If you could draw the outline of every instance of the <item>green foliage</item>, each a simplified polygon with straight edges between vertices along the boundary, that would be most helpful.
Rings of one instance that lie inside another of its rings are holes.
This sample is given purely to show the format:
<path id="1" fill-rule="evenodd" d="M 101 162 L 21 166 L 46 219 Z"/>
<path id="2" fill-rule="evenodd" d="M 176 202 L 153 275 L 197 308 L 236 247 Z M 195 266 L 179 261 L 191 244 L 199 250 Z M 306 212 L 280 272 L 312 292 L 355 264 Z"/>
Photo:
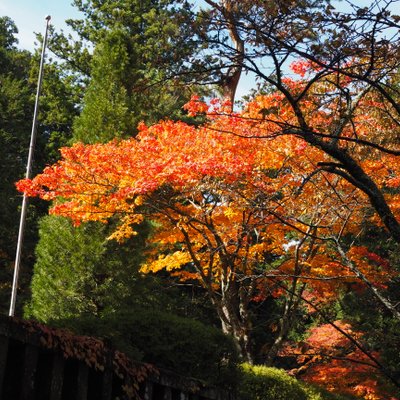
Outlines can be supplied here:
<path id="1" fill-rule="evenodd" d="M 117 26 L 126 28 L 132 40 L 134 53 L 137 58 L 137 63 L 154 67 L 156 61 L 163 70 L 172 63 L 176 66 L 184 63 L 187 56 L 191 54 L 190 39 L 193 33 L 190 23 L 190 3 L 183 0 L 121 0 L 117 2 L 115 0 L 101 1 L 91 0 L 87 1 L 75 0 L 72 4 L 79 9 L 86 18 L 79 20 L 68 20 L 67 22 L 71 27 L 83 40 L 96 45 L 107 35 L 107 31 Z"/>
<path id="2" fill-rule="evenodd" d="M 289 399 L 304 400 L 341 400 L 350 399 L 349 397 L 345 397 L 333 394 L 312 386 L 303 383 L 290 376 L 283 370 L 270 367 L 260 366 L 254 366 L 247 364 L 242 364 L 240 367 L 240 376 L 238 386 L 238 395 L 241 400 L 285 400 Z"/>
<path id="3" fill-rule="evenodd" d="M 68 144 L 72 136 L 72 129 L 73 121 L 78 114 L 79 110 L 77 106 L 80 102 L 81 93 L 77 83 L 77 77 L 69 74 L 65 71 L 62 65 L 49 61 L 44 68 L 44 77 L 42 85 L 42 95 L 40 100 L 39 119 L 40 123 L 39 130 L 39 144 L 45 149 L 40 155 L 44 158 L 39 160 L 42 164 L 48 164 L 59 159 L 59 148 Z M 39 65 L 38 58 L 38 54 L 36 54 L 33 60 L 32 65 L 33 74 L 31 74 L 31 79 L 37 79 L 37 69 Z"/>
<path id="4" fill-rule="evenodd" d="M 192 29 L 190 25 L 190 5 L 185 1 L 159 0 L 132 0 L 99 2 L 95 1 L 84 2 L 77 0 L 73 3 L 86 17 L 81 20 L 72 20 L 66 21 L 77 34 L 79 39 L 75 42 L 61 34 L 53 32 L 49 46 L 63 61 L 64 67 L 72 74 L 81 75 L 84 92 L 82 114 L 75 120 L 73 141 L 82 141 L 86 143 L 105 142 L 117 137 L 126 137 L 135 134 L 137 125 L 142 120 L 149 124 L 166 117 L 173 119 L 185 119 L 185 115 L 181 110 L 182 106 L 190 97 L 191 93 L 185 75 L 176 79 L 175 74 L 187 60 L 194 50 L 190 40 Z M 89 54 L 88 48 L 94 49 L 93 55 Z"/>
<path id="5" fill-rule="evenodd" d="M 117 248 L 118 244 L 106 240 L 110 227 L 105 225 L 89 223 L 76 228 L 72 226 L 70 221 L 61 217 L 46 216 L 40 222 L 40 239 L 36 249 L 37 261 L 34 268 L 34 275 L 32 281 L 32 299 L 25 309 L 25 314 L 43 322 L 56 319 L 66 319 L 86 314 L 98 315 L 106 309 L 112 311 L 118 308 L 131 293 L 143 285 L 143 280 L 138 277 L 137 268 L 142 259 L 141 254 L 146 227 L 142 229 L 143 235 L 139 235 L 130 241 L 123 247 Z"/>
<path id="6" fill-rule="evenodd" d="M 361 293 L 348 293 L 341 299 L 340 303 L 343 313 L 348 320 L 352 321 L 352 325 L 357 329 L 365 333 L 364 337 L 364 341 L 371 350 L 379 352 L 380 358 L 388 370 L 391 370 L 394 375 L 398 375 L 400 360 L 400 321 L 394 318 L 385 310 L 383 310 L 380 304 L 376 304 L 376 300 L 371 293 L 366 291 Z M 389 296 L 397 302 L 400 301 L 399 290 L 398 291 L 399 280 L 392 283 L 388 288 L 387 292 Z M 371 313 L 372 308 L 375 312 Z"/>
<path id="7" fill-rule="evenodd" d="M 205 325 L 198 321 L 177 316 L 159 309 L 143 306 L 133 305 L 129 309 L 119 310 L 113 313 L 102 315 L 101 322 L 94 317 L 89 317 L 61 322 L 79 333 L 99 336 L 109 339 L 115 347 L 134 359 L 152 363 L 159 367 L 171 370 L 177 373 L 203 380 L 210 384 L 230 385 L 234 384 L 236 353 L 233 342 L 218 329 Z"/>
<path id="8" fill-rule="evenodd" d="M 84 107 L 82 113 L 76 120 L 74 126 L 74 140 L 88 143 L 105 142 L 117 137 L 125 137 L 133 134 L 138 121 L 128 91 L 129 86 L 133 85 L 134 79 L 130 79 L 132 65 L 129 61 L 129 40 L 128 33 L 121 28 L 110 32 L 96 48 L 93 56 L 91 80 L 84 98 Z"/>
<path id="9" fill-rule="evenodd" d="M 0 213 L 1 217 L 0 236 L 0 309 L 3 313 L 8 308 L 17 240 L 21 198 L 14 187 L 14 183 L 25 176 L 29 146 L 40 57 L 39 50 L 33 55 L 28 52 L 17 49 L 15 35 L 18 31 L 13 21 L 7 17 L 0 17 L 0 178 L 2 185 L 0 192 Z M 66 144 L 69 135 L 73 116 L 77 113 L 74 105 L 75 99 L 72 95 L 70 79 L 58 66 L 47 61 L 45 67 L 40 104 L 39 120 L 34 158 L 33 173 L 42 170 L 44 166 L 58 158 L 58 149 L 61 144 Z M 23 300 L 30 294 L 28 289 L 34 260 L 34 250 L 37 240 L 37 219 L 47 211 L 47 206 L 37 201 L 30 201 L 25 229 L 17 308 L 19 313 Z"/>
<path id="10" fill-rule="evenodd" d="M 24 176 L 26 170 L 33 105 L 33 96 L 34 88 L 29 83 L 29 76 L 31 56 L 28 52 L 18 50 L 15 46 L 17 29 L 14 23 L 7 17 L 0 17 L 0 179 L 1 183 L 0 196 L 0 213 L 1 217 L 0 232 L 0 311 L 5 313 L 9 306 L 13 269 L 18 232 L 19 210 L 21 199 L 14 186 L 14 182 Z M 22 299 L 26 296 L 27 282 L 30 278 L 29 269 L 32 263 L 32 256 L 36 237 L 34 233 L 36 208 L 31 206 L 29 210 L 29 216 L 26 226 L 25 247 L 21 263 L 21 272 L 20 277 L 21 289 L 19 294 Z"/>
<path id="11" fill-rule="evenodd" d="M 9 17 L 5 16 L 1 17 L 0 18 L 0 48 L 5 49 L 10 49 L 15 47 L 15 45 L 18 41 L 15 36 L 18 32 L 18 30 L 15 24 Z"/>
<path id="12" fill-rule="evenodd" d="M 260 366 L 252 366 L 248 364 L 241 364 L 241 379 L 239 387 L 239 395 L 242 400 L 282 400 L 291 399 L 306 400 L 307 398 L 306 392 L 296 380 L 288 375 L 282 370 Z"/>

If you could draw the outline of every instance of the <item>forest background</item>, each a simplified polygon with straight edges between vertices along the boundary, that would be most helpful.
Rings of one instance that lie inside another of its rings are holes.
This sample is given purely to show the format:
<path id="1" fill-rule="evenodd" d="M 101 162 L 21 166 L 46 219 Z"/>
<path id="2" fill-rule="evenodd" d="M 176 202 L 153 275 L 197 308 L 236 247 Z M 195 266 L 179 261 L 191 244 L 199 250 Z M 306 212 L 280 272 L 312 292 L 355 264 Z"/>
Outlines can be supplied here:
<path id="1" fill-rule="evenodd" d="M 347 4 L 348 10 L 337 13 L 330 2 L 221 2 L 205 1 L 203 10 L 183 1 L 122 1 L 74 1 L 84 17 L 68 23 L 75 32 L 74 40 L 53 29 L 49 44 L 51 55 L 46 66 L 35 165 L 36 173 L 59 159 L 63 145 L 62 160 L 30 182 L 21 182 L 19 189 L 53 202 L 53 213 L 63 216 L 45 216 L 47 204 L 33 199 L 30 204 L 18 304 L 20 314 L 40 321 L 107 338 L 131 356 L 234 389 L 236 361 L 280 367 L 304 381 L 344 395 L 372 399 L 395 398 L 399 385 L 399 337 L 398 244 L 400 237 L 398 201 L 399 169 L 398 17 L 390 13 L 398 2 L 378 1 L 367 7 Z M 24 175 L 39 55 L 16 47 L 16 26 L 10 18 L 1 17 L 1 138 L 2 220 L 0 240 L 1 262 L 1 308 L 7 312 L 20 199 L 13 184 Z M 241 75 L 248 71 L 256 78 L 251 92 L 232 109 Z M 301 396 L 330 396 L 302 385 Z M 257 395 L 253 388 L 242 397 Z"/>

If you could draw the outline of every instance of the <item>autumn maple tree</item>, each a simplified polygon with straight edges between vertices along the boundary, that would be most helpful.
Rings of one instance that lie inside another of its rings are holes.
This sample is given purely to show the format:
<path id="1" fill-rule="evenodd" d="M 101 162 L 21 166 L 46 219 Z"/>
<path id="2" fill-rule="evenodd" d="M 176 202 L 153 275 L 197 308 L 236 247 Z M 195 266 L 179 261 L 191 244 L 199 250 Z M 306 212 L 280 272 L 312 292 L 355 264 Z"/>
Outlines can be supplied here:
<path id="1" fill-rule="evenodd" d="M 251 305 L 268 297 L 285 296 L 285 306 L 278 334 L 267 358 L 273 360 L 288 332 L 306 290 L 312 291 L 318 304 L 334 298 L 342 286 L 357 281 L 370 288 L 381 302 L 398 318 L 398 311 L 380 290 L 394 273 L 385 260 L 359 246 L 345 246 L 341 239 L 346 235 L 359 236 L 366 221 L 386 227 L 397 240 L 396 230 L 386 216 L 397 222 L 399 212 L 397 189 L 400 175 L 396 152 L 391 150 L 390 132 L 397 129 L 395 121 L 385 118 L 388 105 L 373 93 L 363 93 L 345 121 L 337 121 L 337 115 L 343 106 L 341 97 L 334 99 L 336 90 L 358 90 L 349 77 L 329 74 L 315 86 L 313 95 L 303 92 L 310 85 L 306 74 L 318 74 L 319 67 L 303 60 L 292 65 L 301 78 L 282 80 L 282 87 L 292 95 L 304 96 L 300 105 L 294 104 L 280 91 L 257 97 L 240 112 L 232 114 L 230 102 L 216 100 L 207 105 L 195 97 L 185 106 L 190 115 L 207 114 L 207 123 L 197 127 L 181 122 L 164 121 L 152 126 L 140 125 L 138 137 L 104 144 L 84 145 L 79 143 L 61 150 L 63 159 L 32 180 L 21 181 L 17 187 L 29 195 L 53 201 L 52 213 L 70 217 L 76 224 L 92 220 L 105 222 L 116 216 L 121 222 L 111 238 L 122 241 L 135 233 L 135 226 L 145 219 L 152 220 L 155 228 L 147 262 L 141 269 L 146 273 L 164 270 L 183 281 L 198 281 L 206 291 L 220 319 L 224 332 L 233 336 L 244 359 L 253 363 L 255 358 L 252 336 Z M 381 144 L 371 145 L 371 137 L 377 129 L 389 143 L 389 150 L 383 152 Z M 342 124 L 337 135 L 329 134 L 338 124 Z M 300 118 L 304 131 L 297 130 Z"/>

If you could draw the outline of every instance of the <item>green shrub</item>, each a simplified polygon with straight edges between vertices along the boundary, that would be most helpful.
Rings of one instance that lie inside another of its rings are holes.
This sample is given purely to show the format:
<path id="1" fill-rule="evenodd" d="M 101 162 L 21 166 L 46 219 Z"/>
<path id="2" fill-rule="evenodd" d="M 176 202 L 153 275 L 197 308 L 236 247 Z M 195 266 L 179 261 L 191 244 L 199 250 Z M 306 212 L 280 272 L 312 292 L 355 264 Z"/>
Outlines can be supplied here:
<path id="1" fill-rule="evenodd" d="M 242 400 L 285 400 L 290 399 L 303 400 L 307 400 L 307 395 L 305 391 L 301 386 L 297 380 L 289 376 L 285 371 L 273 368 L 262 366 L 252 366 L 248 364 L 242 364 L 240 367 L 241 374 L 240 383 L 238 389 L 239 398 Z"/>
<path id="2" fill-rule="evenodd" d="M 239 368 L 240 370 L 240 376 L 237 387 L 238 397 L 241 400 L 335 400 L 350 400 L 352 397 L 343 396 L 327 392 L 320 388 L 305 384 L 288 375 L 284 370 L 263 366 L 252 366 L 248 364 L 241 364 Z"/>

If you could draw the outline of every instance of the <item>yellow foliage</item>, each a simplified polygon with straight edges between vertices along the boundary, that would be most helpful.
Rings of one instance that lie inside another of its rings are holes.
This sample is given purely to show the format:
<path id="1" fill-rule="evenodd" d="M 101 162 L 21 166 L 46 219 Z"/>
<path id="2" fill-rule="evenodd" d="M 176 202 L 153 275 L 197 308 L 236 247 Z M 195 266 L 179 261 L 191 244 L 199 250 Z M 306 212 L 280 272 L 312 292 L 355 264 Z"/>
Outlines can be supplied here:
<path id="1" fill-rule="evenodd" d="M 151 272 L 155 273 L 160 271 L 164 269 L 167 271 L 171 271 L 179 269 L 183 266 L 191 262 L 192 261 L 190 256 L 187 252 L 181 251 L 177 251 L 167 255 L 160 255 L 158 258 L 151 262 L 147 263 L 142 266 L 140 272 L 147 273 Z"/>

